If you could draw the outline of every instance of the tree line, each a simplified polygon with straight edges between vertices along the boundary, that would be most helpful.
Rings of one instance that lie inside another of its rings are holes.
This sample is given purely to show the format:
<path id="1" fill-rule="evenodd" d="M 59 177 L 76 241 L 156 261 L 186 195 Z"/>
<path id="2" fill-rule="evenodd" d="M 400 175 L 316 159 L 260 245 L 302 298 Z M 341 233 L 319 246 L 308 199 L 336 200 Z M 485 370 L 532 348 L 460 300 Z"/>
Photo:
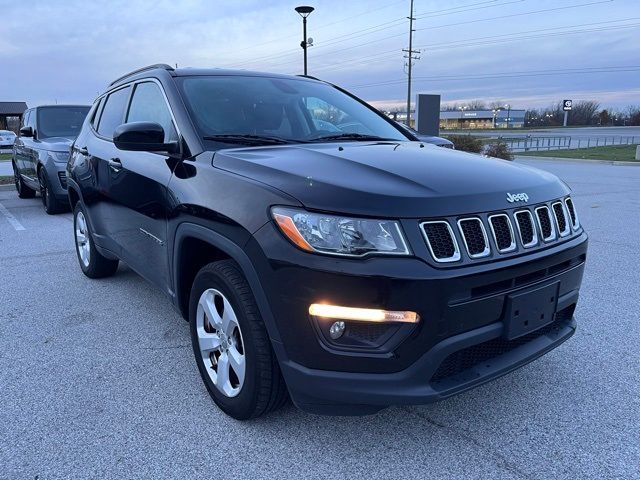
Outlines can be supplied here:
<path id="1" fill-rule="evenodd" d="M 569 115 L 568 124 L 583 126 L 640 126 L 640 106 L 630 106 L 621 109 L 609 108 L 602 108 L 596 100 L 574 101 Z M 532 127 L 562 126 L 564 117 L 563 102 L 559 101 L 547 107 L 539 109 L 527 109 L 525 113 L 525 126 Z M 472 110 L 504 110 L 508 108 L 505 102 L 496 101 L 488 103 L 480 100 L 475 100 L 467 103 L 454 103 L 443 107 L 443 111 L 456 111 L 462 108 Z"/>

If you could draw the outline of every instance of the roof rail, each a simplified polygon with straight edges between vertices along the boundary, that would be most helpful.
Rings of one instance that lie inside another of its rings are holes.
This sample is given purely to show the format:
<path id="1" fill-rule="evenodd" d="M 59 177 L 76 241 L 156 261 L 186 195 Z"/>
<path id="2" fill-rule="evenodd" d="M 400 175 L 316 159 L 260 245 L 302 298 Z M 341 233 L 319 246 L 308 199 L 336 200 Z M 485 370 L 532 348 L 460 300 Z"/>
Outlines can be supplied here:
<path id="1" fill-rule="evenodd" d="M 122 80 L 128 77 L 141 72 L 154 69 L 162 69 L 173 72 L 174 68 L 167 64 L 153 64 L 130 72 L 118 78 L 110 83 L 109 86 L 112 86 Z"/>

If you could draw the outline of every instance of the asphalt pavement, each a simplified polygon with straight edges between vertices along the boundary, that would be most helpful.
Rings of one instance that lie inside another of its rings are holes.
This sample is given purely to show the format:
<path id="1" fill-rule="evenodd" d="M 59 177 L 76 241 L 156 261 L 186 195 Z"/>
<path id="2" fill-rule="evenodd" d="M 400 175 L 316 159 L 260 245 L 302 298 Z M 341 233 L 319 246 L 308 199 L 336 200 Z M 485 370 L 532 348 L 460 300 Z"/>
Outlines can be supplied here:
<path id="1" fill-rule="evenodd" d="M 590 247 L 581 298 L 577 309 L 578 331 L 567 343 L 533 363 L 494 382 L 440 403 L 417 407 L 393 407 L 370 417 L 327 417 L 304 414 L 290 405 L 264 418 L 246 422 L 235 421 L 222 414 L 211 401 L 199 377 L 190 344 L 188 327 L 161 293 L 123 265 L 114 277 L 94 282 L 81 274 L 74 252 L 71 214 L 47 216 L 39 199 L 19 200 L 14 191 L 0 191 L 0 479 L 97 478 L 394 478 L 506 478 L 529 479 L 637 478 L 640 471 L 640 292 L 640 168 L 590 163 L 552 162 L 532 159 L 525 162 L 558 174 L 574 189 L 574 198 L 582 223 L 590 235 Z"/>

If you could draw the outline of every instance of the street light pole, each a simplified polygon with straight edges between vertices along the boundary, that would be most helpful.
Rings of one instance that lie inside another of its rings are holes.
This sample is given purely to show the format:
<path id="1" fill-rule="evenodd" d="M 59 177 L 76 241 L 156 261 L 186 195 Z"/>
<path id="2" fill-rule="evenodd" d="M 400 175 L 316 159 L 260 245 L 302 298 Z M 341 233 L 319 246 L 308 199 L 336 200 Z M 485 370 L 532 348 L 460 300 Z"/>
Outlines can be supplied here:
<path id="1" fill-rule="evenodd" d="M 510 127 L 510 104 L 505 105 L 505 106 L 508 110 L 506 122 L 507 122 L 506 127 L 508 130 Z"/>
<path id="2" fill-rule="evenodd" d="M 300 45 L 303 49 L 304 59 L 304 75 L 307 76 L 307 49 L 309 45 L 307 38 L 307 18 L 314 10 L 314 8 L 310 6 L 299 6 L 294 9 L 303 19 L 303 39 Z"/>

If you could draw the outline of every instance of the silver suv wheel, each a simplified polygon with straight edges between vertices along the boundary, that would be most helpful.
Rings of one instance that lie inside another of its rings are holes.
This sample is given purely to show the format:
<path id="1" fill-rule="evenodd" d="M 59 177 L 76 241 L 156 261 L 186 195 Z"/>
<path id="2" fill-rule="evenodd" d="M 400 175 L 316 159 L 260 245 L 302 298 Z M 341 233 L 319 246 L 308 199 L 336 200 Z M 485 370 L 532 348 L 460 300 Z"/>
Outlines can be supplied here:
<path id="1" fill-rule="evenodd" d="M 241 330 L 235 313 L 229 301 L 220 291 L 211 288 L 204 291 L 198 302 L 196 317 L 196 325 L 199 349 L 208 374 L 212 382 L 221 393 L 228 397 L 234 397 L 239 394 L 244 383 L 246 369 L 245 350 Z"/>
<path id="2" fill-rule="evenodd" d="M 85 267 L 89 267 L 90 261 L 90 246 L 88 236 L 89 235 L 87 227 L 86 220 L 82 211 L 78 211 L 76 218 L 75 236 L 76 238 L 76 247 L 81 261 Z"/>

